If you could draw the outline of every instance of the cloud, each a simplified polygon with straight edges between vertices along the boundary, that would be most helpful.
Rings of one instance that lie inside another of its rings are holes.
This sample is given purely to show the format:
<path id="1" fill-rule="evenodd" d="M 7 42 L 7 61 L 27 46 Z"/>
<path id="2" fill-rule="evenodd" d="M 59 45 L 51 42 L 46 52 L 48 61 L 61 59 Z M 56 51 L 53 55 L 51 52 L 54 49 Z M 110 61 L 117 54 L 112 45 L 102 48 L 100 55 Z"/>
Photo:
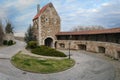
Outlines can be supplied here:
<path id="1" fill-rule="evenodd" d="M 36 13 L 36 4 L 40 3 L 41 8 L 42 7 L 46 4 L 51 1 L 56 9 L 61 18 L 61 23 L 62 31 L 67 31 L 69 30 L 75 26 L 80 25 L 88 26 L 89 25 L 101 25 L 107 27 L 115 27 L 120 26 L 120 5 L 120 0 L 28 0 L 18 0 L 11 2 L 11 0 L 3 0 L 5 1 L 0 1 L 0 10 L 1 8 L 0 14 L 0 18 L 4 18 L 6 17 L 11 18 L 15 26 L 15 30 L 19 32 L 22 31 L 26 31 L 26 30 L 30 23 L 32 23 L 32 20 Z"/>
<path id="2" fill-rule="evenodd" d="M 0 13 L 0 19 L 6 18 L 6 14 L 5 11 L 2 10 Z"/>
<path id="3" fill-rule="evenodd" d="M 120 3 L 114 2 L 110 2 L 112 3 L 106 3 L 102 4 L 102 5 L 99 10 L 99 12 L 94 14 L 96 17 L 93 16 L 93 17 L 96 21 L 97 23 L 107 27 L 119 27 L 120 25 L 120 21 L 119 23 L 120 19 L 120 5 L 119 7 Z"/>
<path id="4" fill-rule="evenodd" d="M 62 31 L 65 31 L 63 30 L 67 31 L 74 27 L 74 26 L 81 25 L 87 26 L 92 25 L 100 25 L 106 27 L 116 27 L 120 26 L 120 21 L 119 23 L 120 19 L 120 2 L 117 1 L 120 1 L 120 0 L 114 0 L 108 1 L 98 0 L 98 2 L 94 0 L 92 0 L 89 4 L 89 0 L 88 2 L 86 1 L 84 2 L 83 0 L 82 5 L 80 5 L 82 4 L 78 1 L 73 0 L 69 1 L 70 0 L 66 1 L 65 5 L 63 4 L 58 4 L 61 5 L 58 10 L 62 10 L 60 11 L 59 12 L 62 19 Z M 90 8 L 86 7 L 86 6 L 90 5 L 92 5 L 88 7 Z M 95 5 L 92 4 L 95 3 Z"/>
<path id="5" fill-rule="evenodd" d="M 105 7 L 110 6 L 110 3 L 103 3 L 102 6 Z"/>
<path id="6" fill-rule="evenodd" d="M 25 33 L 23 32 L 18 32 L 13 34 L 15 35 L 13 36 L 16 36 L 19 37 L 17 36 L 21 37 L 25 37 Z"/>
<path id="7" fill-rule="evenodd" d="M 1 2 L 0 0 L 1 4 L 0 2 L 0 10 L 1 8 L 0 15 L 0 19 L 7 19 L 11 20 L 11 21 L 13 24 L 15 28 L 15 31 L 19 31 L 17 32 L 24 31 L 25 32 L 28 26 L 28 25 L 32 23 L 32 20 L 34 16 L 36 13 L 36 5 L 41 2 L 38 2 L 42 0 L 28 0 L 30 1 L 26 0 L 18 0 L 11 2 L 11 0 L 6 0 Z"/>

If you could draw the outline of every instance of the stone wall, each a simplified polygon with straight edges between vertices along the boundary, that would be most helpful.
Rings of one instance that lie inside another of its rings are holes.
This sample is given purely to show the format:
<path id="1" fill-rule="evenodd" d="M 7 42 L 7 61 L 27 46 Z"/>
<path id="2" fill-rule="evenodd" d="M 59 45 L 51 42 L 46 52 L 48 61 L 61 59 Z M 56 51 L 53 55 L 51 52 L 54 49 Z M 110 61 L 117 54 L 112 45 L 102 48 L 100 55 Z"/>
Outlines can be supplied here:
<path id="1" fill-rule="evenodd" d="M 58 40 L 57 43 L 57 48 L 60 49 L 68 49 L 69 47 L 69 42 L 70 44 L 70 49 L 80 50 L 79 44 L 80 45 L 85 45 L 86 47 L 86 51 L 88 51 L 98 53 L 102 52 L 106 55 L 107 55 L 116 59 L 120 59 L 120 52 L 119 54 L 120 50 L 120 44 L 113 43 L 107 42 L 92 41 L 88 41 L 74 40 Z M 100 48 L 106 49 L 104 50 L 106 51 L 100 51 L 101 49 Z"/>
<path id="2" fill-rule="evenodd" d="M 13 34 L 11 33 L 9 34 L 5 34 L 4 39 L 5 40 L 13 40 L 14 42 L 15 39 Z"/>

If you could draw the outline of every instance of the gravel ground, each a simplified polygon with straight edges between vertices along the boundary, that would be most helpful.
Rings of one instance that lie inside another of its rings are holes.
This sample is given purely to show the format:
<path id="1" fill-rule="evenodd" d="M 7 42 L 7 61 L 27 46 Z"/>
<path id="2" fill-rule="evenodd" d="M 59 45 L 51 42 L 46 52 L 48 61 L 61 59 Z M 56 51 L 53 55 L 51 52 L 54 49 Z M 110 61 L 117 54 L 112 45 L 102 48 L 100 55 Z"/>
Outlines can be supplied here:
<path id="1" fill-rule="evenodd" d="M 8 46 L 0 46 L 0 49 L 7 47 Z"/>
<path id="2" fill-rule="evenodd" d="M 107 56 L 104 55 L 106 54 L 100 53 L 95 53 L 83 51 L 78 51 L 84 53 L 90 56 L 92 56 L 105 60 L 111 64 L 112 64 L 115 69 L 115 80 L 120 80 L 120 61 L 119 60 L 115 60 Z"/>
<path id="3" fill-rule="evenodd" d="M 10 59 L 12 56 L 20 50 L 24 49 L 24 45 L 26 45 L 22 42 L 17 41 L 16 45 L 14 45 L 10 47 L 5 48 L 0 50 L 0 80 L 114 80 L 115 76 L 114 77 L 115 71 L 113 65 L 106 60 L 99 58 L 97 56 L 90 54 L 85 53 L 87 52 L 75 51 L 71 51 L 71 58 L 73 58 L 76 62 L 75 66 L 74 66 L 71 68 L 65 71 L 57 73 L 49 74 L 39 74 L 35 73 L 25 72 L 16 68 L 11 64 Z M 65 53 L 68 55 L 68 51 L 62 51 Z"/>

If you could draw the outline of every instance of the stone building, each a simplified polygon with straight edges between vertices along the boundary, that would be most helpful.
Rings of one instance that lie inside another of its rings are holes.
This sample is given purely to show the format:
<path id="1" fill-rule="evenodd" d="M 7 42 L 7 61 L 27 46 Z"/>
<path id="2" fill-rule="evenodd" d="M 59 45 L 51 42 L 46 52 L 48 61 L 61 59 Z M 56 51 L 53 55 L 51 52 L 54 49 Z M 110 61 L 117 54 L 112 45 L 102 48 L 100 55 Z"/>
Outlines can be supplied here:
<path id="1" fill-rule="evenodd" d="M 37 13 L 34 18 L 33 20 L 34 32 L 35 35 L 38 41 L 39 45 L 44 45 L 52 47 L 54 47 L 54 45 L 56 41 L 57 40 L 55 35 L 59 32 L 60 32 L 60 18 L 57 12 L 52 3 L 49 3 L 46 5 L 41 9 L 38 7 L 40 7 L 38 4 L 37 9 Z"/>
<path id="2" fill-rule="evenodd" d="M 102 53 L 111 57 L 118 59 L 120 59 L 120 28 L 107 29 L 103 30 L 94 30 L 88 31 L 70 32 L 60 32 L 60 18 L 52 3 L 49 3 L 46 5 L 41 9 L 39 9 L 39 4 L 37 8 L 37 13 L 34 18 L 33 20 L 34 32 L 35 35 L 40 46 L 41 45 L 45 45 L 51 47 L 57 48 L 60 49 L 67 49 L 69 48 L 75 50 L 82 50 L 94 52 L 98 53 Z"/>

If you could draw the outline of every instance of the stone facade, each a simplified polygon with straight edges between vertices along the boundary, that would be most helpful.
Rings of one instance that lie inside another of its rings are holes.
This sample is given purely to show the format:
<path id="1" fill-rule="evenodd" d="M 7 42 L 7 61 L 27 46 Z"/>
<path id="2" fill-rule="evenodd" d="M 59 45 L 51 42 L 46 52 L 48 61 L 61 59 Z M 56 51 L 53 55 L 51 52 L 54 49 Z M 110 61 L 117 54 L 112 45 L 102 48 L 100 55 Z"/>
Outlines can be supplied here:
<path id="1" fill-rule="evenodd" d="M 56 38 L 55 33 L 56 35 L 59 31 L 60 33 L 60 18 L 52 3 L 50 3 L 48 4 L 42 8 L 38 14 L 40 14 L 40 15 L 37 19 L 33 20 L 34 31 L 34 35 L 35 34 L 38 41 L 39 45 L 45 45 L 49 46 L 54 47 L 54 44 L 57 39 Z"/>
<path id="2" fill-rule="evenodd" d="M 69 47 L 70 46 L 70 49 L 73 50 L 82 50 L 98 53 L 103 53 L 108 56 L 112 57 L 116 59 L 120 59 L 120 44 L 108 42 L 93 41 L 76 40 L 58 40 L 57 43 L 57 48 L 60 49 L 66 49 L 66 51 Z M 104 51 L 100 51 L 102 50 L 99 48 L 104 48 Z M 85 45 L 86 48 L 84 48 Z M 69 44 L 70 42 L 70 45 Z"/>

